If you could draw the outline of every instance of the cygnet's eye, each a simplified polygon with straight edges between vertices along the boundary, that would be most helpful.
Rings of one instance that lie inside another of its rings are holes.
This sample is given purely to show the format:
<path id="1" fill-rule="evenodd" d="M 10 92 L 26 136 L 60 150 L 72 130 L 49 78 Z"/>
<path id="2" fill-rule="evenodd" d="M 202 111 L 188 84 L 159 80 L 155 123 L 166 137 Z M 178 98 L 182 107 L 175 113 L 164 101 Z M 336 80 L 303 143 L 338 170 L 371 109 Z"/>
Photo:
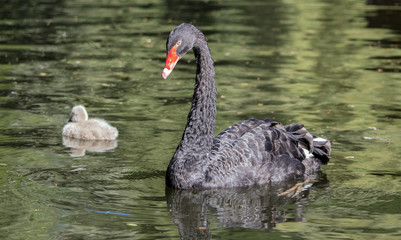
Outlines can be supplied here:
<path id="1" fill-rule="evenodd" d="M 178 46 L 180 46 L 182 43 L 182 41 L 180 40 L 175 44 Z"/>

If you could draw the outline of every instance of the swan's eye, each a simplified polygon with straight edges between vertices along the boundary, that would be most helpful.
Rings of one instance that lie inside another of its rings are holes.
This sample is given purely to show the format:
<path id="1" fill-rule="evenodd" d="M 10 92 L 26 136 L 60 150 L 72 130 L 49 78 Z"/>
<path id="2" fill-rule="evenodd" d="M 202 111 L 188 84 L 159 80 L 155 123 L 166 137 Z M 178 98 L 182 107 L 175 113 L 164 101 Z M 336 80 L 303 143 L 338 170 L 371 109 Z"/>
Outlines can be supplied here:
<path id="1" fill-rule="evenodd" d="M 175 44 L 178 46 L 180 46 L 182 43 L 182 41 L 180 40 Z"/>

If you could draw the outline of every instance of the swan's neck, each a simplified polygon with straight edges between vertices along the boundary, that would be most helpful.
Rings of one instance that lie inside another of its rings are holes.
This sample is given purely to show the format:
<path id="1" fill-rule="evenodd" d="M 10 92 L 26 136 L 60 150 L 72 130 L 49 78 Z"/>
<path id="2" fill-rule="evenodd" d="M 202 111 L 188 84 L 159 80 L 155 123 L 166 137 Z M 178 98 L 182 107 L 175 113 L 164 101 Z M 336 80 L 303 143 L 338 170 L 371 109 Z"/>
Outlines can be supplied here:
<path id="1" fill-rule="evenodd" d="M 173 158 L 185 160 L 188 156 L 188 154 L 201 155 L 209 153 L 212 147 L 214 134 L 216 111 L 216 93 L 215 74 L 211 54 L 207 44 L 203 37 L 193 48 L 197 64 L 197 70 L 195 86 L 192 104 L 187 120 L 187 124 L 180 143 Z"/>

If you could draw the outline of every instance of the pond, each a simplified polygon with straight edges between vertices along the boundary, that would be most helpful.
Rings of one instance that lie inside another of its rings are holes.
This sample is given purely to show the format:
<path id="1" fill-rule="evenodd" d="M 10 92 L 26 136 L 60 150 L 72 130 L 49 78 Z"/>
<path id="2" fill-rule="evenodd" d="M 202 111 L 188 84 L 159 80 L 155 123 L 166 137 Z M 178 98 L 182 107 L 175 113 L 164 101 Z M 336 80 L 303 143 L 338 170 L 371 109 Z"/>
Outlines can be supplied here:
<path id="1" fill-rule="evenodd" d="M 12 0 L 2 4 L 0 14 L 0 239 L 9 239 L 236 239 L 400 239 L 401 231 L 401 2 L 394 0 L 340 0 L 336 1 L 256 0 L 183 1 L 139 0 L 69 0 Z M 165 171 L 181 137 L 191 103 L 196 65 L 192 54 L 187 54 L 179 63 L 169 78 L 164 81 L 160 76 L 165 60 L 165 41 L 170 31 L 181 22 L 191 22 L 201 29 L 207 38 L 214 59 L 218 92 L 217 106 L 216 133 L 235 123 L 248 118 L 270 118 L 286 124 L 303 123 L 314 134 L 327 137 L 333 141 L 332 159 L 309 188 L 295 196 L 282 196 L 277 194 L 295 183 L 289 183 L 246 188 L 197 191 L 174 191 L 165 187 Z M 120 130 L 117 142 L 90 143 L 71 142 L 61 137 L 61 130 L 68 120 L 71 108 L 79 103 L 86 107 L 90 117 L 102 118 Z"/>

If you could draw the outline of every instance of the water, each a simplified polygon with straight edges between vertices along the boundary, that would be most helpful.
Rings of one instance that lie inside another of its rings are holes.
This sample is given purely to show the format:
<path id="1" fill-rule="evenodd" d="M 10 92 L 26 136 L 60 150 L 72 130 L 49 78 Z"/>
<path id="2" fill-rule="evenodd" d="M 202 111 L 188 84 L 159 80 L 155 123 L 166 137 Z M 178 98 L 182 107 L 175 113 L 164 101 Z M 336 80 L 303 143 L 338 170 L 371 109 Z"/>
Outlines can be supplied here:
<path id="1" fill-rule="evenodd" d="M 107 1 L 75 0 L 13 1 L 2 3 L 0 17 L 0 239 L 138 239 L 181 238 L 250 239 L 399 239 L 401 235 L 401 163 L 400 159 L 401 77 L 401 3 L 397 1 L 327 1 L 321 0 L 223 1 Z M 309 189 L 294 197 L 278 196 L 279 192 L 291 187 L 294 183 L 236 189 L 197 191 L 173 191 L 164 187 L 165 169 L 180 139 L 191 100 L 195 67 L 192 53 L 188 54 L 178 65 L 168 80 L 162 80 L 160 75 L 165 59 L 165 41 L 169 32 L 181 22 L 192 22 L 202 29 L 207 37 L 215 62 L 218 91 L 218 111 L 216 132 L 249 117 L 262 118 L 269 117 L 287 124 L 294 122 L 304 123 L 314 134 L 326 136 L 333 140 L 333 158 Z M 63 141 L 60 131 L 68 119 L 72 105 L 84 104 L 92 117 L 103 118 L 119 129 L 120 135 L 117 143 L 101 144 L 85 143 L 87 150 L 70 148 L 83 143 Z"/>

